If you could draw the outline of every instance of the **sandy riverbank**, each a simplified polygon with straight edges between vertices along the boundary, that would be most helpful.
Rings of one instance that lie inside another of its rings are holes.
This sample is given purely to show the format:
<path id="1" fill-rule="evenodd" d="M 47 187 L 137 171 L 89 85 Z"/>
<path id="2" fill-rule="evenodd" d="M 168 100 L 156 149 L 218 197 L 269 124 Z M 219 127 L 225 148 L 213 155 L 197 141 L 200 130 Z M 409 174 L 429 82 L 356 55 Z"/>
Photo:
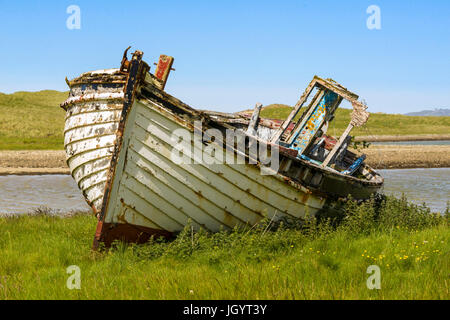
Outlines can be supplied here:
<path id="1" fill-rule="evenodd" d="M 65 152 L 62 150 L 34 150 L 32 151 L 0 151 L 0 175 L 15 174 L 19 175 L 30 174 L 69 174 L 69 170 L 65 161 Z"/>
<path id="2" fill-rule="evenodd" d="M 368 148 L 362 151 L 368 156 L 366 162 L 371 166 L 378 169 L 409 168 L 421 168 L 450 167 L 450 146 L 446 145 L 372 145 Z M 70 174 L 65 161 L 65 152 L 61 150 L 37 150 L 35 151 L 0 151 L 0 175 L 15 174 L 21 175 L 28 174 Z"/>
<path id="3" fill-rule="evenodd" d="M 410 168 L 427 168 L 450 167 L 450 145 L 372 145 L 368 148 L 362 151 L 367 155 L 367 163 L 374 168 L 379 169 Z"/>

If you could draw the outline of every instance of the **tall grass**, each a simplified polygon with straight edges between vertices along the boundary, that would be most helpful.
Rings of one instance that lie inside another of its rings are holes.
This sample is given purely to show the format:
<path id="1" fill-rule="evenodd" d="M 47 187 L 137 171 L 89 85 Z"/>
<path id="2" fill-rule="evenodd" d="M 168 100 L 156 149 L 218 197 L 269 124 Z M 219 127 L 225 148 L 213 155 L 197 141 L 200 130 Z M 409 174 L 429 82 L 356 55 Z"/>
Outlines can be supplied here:
<path id="1" fill-rule="evenodd" d="M 201 230 L 195 233 L 189 224 L 173 241 L 154 239 L 146 245 L 135 245 L 116 242 L 112 249 L 99 252 L 90 251 L 96 221 L 93 216 L 80 215 L 65 219 L 46 216 L 0 219 L 0 299 L 280 299 L 448 299 L 449 239 L 448 216 L 430 214 L 428 208 L 411 204 L 404 199 L 389 198 L 375 199 L 362 203 L 351 200 L 342 204 L 340 211 L 327 211 L 315 218 L 275 223 L 268 218 L 259 225 L 211 234 Z M 81 270 L 81 290 L 70 290 L 65 286 L 68 276 L 65 269 L 70 265 L 78 265 Z M 366 268 L 371 265 L 378 265 L 381 270 L 381 290 L 368 290 Z"/>

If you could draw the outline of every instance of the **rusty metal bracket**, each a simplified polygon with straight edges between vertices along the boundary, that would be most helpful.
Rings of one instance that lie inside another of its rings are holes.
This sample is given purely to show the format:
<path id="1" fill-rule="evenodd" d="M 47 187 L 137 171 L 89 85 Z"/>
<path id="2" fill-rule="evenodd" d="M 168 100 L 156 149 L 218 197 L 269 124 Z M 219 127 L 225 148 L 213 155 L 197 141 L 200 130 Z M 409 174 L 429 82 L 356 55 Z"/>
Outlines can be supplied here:
<path id="1" fill-rule="evenodd" d="M 123 57 L 121 62 L 120 71 L 123 72 L 129 72 L 130 62 L 127 58 L 127 55 L 128 51 L 131 47 L 130 45 L 124 52 Z"/>

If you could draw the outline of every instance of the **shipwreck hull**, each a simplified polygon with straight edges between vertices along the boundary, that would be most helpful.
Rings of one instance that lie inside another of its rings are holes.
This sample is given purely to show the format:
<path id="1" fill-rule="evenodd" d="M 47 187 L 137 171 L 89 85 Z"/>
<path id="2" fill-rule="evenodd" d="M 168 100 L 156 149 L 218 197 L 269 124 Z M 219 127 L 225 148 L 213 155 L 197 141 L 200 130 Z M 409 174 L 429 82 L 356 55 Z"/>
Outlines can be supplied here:
<path id="1" fill-rule="evenodd" d="M 102 207 L 94 241 L 94 249 L 102 242 L 108 246 L 115 240 L 144 242 L 153 236 L 171 237 L 190 223 L 196 229 L 202 228 L 213 232 L 241 225 L 253 225 L 265 218 L 276 220 L 284 218 L 300 218 L 306 215 L 314 215 L 324 207 L 340 197 L 351 195 L 359 199 L 367 198 L 382 186 L 384 180 L 366 165 L 361 169 L 364 179 L 344 175 L 330 168 L 325 168 L 297 157 L 297 151 L 259 140 L 272 148 L 280 148 L 280 167 L 269 175 L 261 174 L 262 163 L 249 161 L 248 144 L 245 149 L 245 164 L 216 163 L 199 149 L 198 154 L 203 154 L 203 161 L 197 161 L 195 149 L 200 147 L 194 142 L 196 134 L 195 123 L 200 121 L 205 129 L 213 128 L 225 133 L 229 129 L 236 129 L 223 121 L 213 120 L 207 113 L 195 110 L 159 89 L 148 75 L 148 65 L 142 61 L 142 53 L 136 52 L 128 65 L 130 72 L 125 89 L 125 99 L 118 129 L 114 152 L 106 184 Z M 189 146 L 193 148 L 181 162 L 173 160 L 173 152 L 180 142 L 173 138 L 173 133 L 182 130 L 188 133 L 190 139 Z M 217 143 L 211 140 L 202 143 L 209 145 Z M 224 153 L 231 147 L 227 145 L 223 149 Z M 241 151 L 233 150 L 234 157 Z"/>
<path id="2" fill-rule="evenodd" d="M 190 221 L 195 229 L 202 228 L 213 232 L 234 227 L 238 225 L 253 225 L 265 217 L 279 219 L 284 217 L 297 218 L 303 217 L 307 214 L 313 215 L 325 205 L 325 198 L 311 194 L 309 190 L 299 185 L 287 184 L 280 175 L 261 175 L 259 166 L 248 164 L 206 164 L 213 159 L 207 159 L 201 163 L 194 163 L 194 158 L 187 158 L 183 163 L 177 164 L 171 159 L 172 151 L 177 146 L 171 135 L 176 130 L 182 129 L 190 131 L 192 142 L 194 138 L 193 129 L 189 122 L 182 119 L 152 100 L 141 98 L 135 101 L 127 118 L 121 149 L 118 156 L 113 180 L 104 211 L 105 216 L 101 239 L 109 244 L 119 234 L 125 240 L 131 240 L 124 234 L 114 229 L 135 228 L 141 233 L 140 241 L 146 241 L 152 235 L 166 235 L 181 231 Z"/>
<path id="3" fill-rule="evenodd" d="M 64 134 L 64 146 L 66 154 L 66 161 L 71 174 L 89 205 L 93 208 L 94 212 L 100 212 L 102 204 L 105 185 L 116 138 L 116 134 L 124 100 L 124 87 L 127 75 L 117 69 L 110 69 L 85 73 L 69 82 L 70 91 L 69 98 L 61 105 L 66 111 Z"/>
<path id="4" fill-rule="evenodd" d="M 265 218 L 278 220 L 283 218 L 294 219 L 314 215 L 325 207 L 333 206 L 337 200 L 351 195 L 355 199 L 367 199 L 383 186 L 383 177 L 361 161 L 359 164 L 356 155 L 345 149 L 339 149 L 345 140 L 326 137 L 320 129 L 331 118 L 331 112 L 317 125 L 308 140 L 308 146 L 299 151 L 295 144 L 299 132 L 304 131 L 300 125 L 291 121 L 302 105 L 297 104 L 291 115 L 284 122 L 234 114 L 198 111 L 163 91 L 166 81 L 148 72 L 151 67 L 142 60 L 142 52 L 136 51 L 128 62 L 125 52 L 120 69 L 101 70 L 83 74 L 69 82 L 70 97 L 61 105 L 66 111 L 64 143 L 69 169 L 88 203 L 99 216 L 93 245 L 96 249 L 102 241 L 108 247 L 115 240 L 146 243 L 153 236 L 171 237 L 190 223 L 195 230 L 201 228 L 213 232 L 242 225 L 253 225 Z M 315 85 L 319 90 L 309 108 L 315 120 L 314 107 L 328 90 L 339 94 L 336 104 L 329 104 L 333 112 L 343 98 L 351 100 L 358 107 L 357 96 L 331 80 L 325 80 L 315 77 L 299 101 L 305 100 Z M 199 136 L 198 123 L 203 137 L 207 129 L 218 130 L 224 138 L 229 130 L 239 131 L 244 137 L 244 150 L 222 140 L 208 139 L 195 143 Z M 274 150 L 280 165 L 273 169 L 264 165 L 250 151 L 255 141 L 267 148 L 272 155 Z M 192 152 L 184 154 L 181 162 L 173 159 L 174 151 L 181 145 L 173 133 L 183 131 L 191 139 L 187 143 Z M 162 55 L 157 70 L 170 70 L 171 63 L 160 63 L 165 61 L 173 62 L 173 58 Z M 205 147 L 221 148 L 223 152 L 212 155 L 204 152 Z M 232 151 L 234 162 L 224 161 L 223 154 Z M 356 163 L 358 166 L 350 175 L 345 171 Z M 238 154 L 245 163 L 237 161 Z M 327 166 L 331 162 L 337 166 Z M 364 115 L 363 111 L 355 115 Z"/>

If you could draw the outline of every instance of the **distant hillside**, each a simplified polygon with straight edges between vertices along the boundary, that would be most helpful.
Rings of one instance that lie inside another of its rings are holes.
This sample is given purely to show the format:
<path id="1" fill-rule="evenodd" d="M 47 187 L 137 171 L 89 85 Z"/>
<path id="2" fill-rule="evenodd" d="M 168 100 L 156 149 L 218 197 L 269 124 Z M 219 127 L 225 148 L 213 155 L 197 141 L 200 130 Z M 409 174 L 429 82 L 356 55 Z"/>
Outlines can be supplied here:
<path id="1" fill-rule="evenodd" d="M 450 131 L 450 117 L 426 116 L 410 116 L 395 114 L 371 113 L 368 121 L 366 125 L 360 128 L 356 128 L 352 131 L 352 135 L 357 136 L 390 135 L 411 135 L 434 134 L 444 134 L 448 135 Z M 328 133 L 334 136 L 339 136 L 346 128 L 350 120 L 351 109 L 339 108 L 336 112 L 336 116 L 328 129 Z M 273 104 L 263 108 L 261 112 L 261 116 L 267 118 L 286 119 L 292 109 L 289 105 Z M 302 112 L 301 110 L 297 118 L 298 118 Z"/>
<path id="2" fill-rule="evenodd" d="M 0 149 L 63 149 L 63 132 L 65 112 L 58 105 L 68 97 L 68 92 L 62 92 L 51 90 L 45 90 L 37 92 L 18 92 L 11 94 L 6 94 L 0 93 Z"/>
<path id="3" fill-rule="evenodd" d="M 422 110 L 424 111 L 406 113 L 405 115 L 410 116 L 450 116 L 450 109 L 444 109 L 442 108 L 440 109 L 437 108 L 433 110 Z"/>

